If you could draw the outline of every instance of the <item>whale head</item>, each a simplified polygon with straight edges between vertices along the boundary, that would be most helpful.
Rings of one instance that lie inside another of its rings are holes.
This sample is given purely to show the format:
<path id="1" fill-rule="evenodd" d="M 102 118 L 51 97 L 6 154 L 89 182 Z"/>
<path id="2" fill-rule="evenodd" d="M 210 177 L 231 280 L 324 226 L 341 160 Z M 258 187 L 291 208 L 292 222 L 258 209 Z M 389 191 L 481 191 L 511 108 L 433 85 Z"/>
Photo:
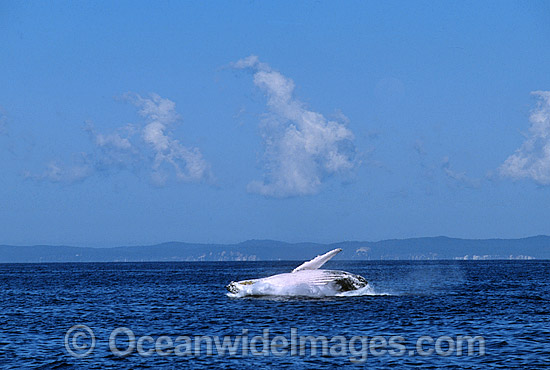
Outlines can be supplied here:
<path id="1" fill-rule="evenodd" d="M 244 287 L 249 286 L 254 284 L 256 280 L 245 280 L 243 281 L 236 282 L 234 281 L 230 282 L 226 287 L 226 288 L 230 293 L 235 294 L 239 293 Z"/>

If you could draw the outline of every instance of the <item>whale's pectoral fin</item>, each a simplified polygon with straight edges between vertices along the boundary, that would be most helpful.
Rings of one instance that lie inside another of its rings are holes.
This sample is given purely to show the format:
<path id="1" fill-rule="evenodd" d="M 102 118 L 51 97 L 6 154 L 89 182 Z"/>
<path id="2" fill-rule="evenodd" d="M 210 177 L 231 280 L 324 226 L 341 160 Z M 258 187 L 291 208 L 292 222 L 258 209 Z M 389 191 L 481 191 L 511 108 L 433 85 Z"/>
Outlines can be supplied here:
<path id="1" fill-rule="evenodd" d="M 332 258 L 337 254 L 343 250 L 341 248 L 337 248 L 326 253 L 322 255 L 320 255 L 309 261 L 305 262 L 296 268 L 292 271 L 293 273 L 298 271 L 305 270 L 315 270 L 319 268 Z"/>

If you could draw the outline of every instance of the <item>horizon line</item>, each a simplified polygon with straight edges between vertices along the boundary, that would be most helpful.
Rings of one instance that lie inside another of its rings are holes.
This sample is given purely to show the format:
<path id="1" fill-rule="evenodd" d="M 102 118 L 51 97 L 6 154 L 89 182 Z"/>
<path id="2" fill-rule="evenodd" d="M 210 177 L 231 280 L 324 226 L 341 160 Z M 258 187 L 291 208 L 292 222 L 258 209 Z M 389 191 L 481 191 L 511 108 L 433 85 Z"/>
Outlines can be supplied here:
<path id="1" fill-rule="evenodd" d="M 199 242 L 177 241 L 169 241 L 153 243 L 125 245 L 123 244 L 92 247 L 94 246 L 63 244 L 50 244 L 46 243 L 42 244 L 0 244 L 0 246 L 7 247 L 57 247 L 80 248 L 102 249 L 121 248 L 144 247 L 149 247 L 173 243 L 195 245 L 206 245 L 233 246 L 251 242 L 273 242 L 291 245 L 302 244 L 324 245 L 329 246 L 344 243 L 376 243 L 390 241 L 398 241 L 420 239 L 436 239 L 440 238 L 458 240 L 486 241 L 497 240 L 520 240 L 545 237 L 550 239 L 550 235 L 540 234 L 523 237 L 507 238 L 496 237 L 484 238 L 473 238 L 451 237 L 444 235 L 395 238 L 382 239 L 374 241 L 362 240 L 344 240 L 332 242 L 323 242 L 305 241 L 291 242 L 273 239 L 248 239 L 238 242 Z"/>

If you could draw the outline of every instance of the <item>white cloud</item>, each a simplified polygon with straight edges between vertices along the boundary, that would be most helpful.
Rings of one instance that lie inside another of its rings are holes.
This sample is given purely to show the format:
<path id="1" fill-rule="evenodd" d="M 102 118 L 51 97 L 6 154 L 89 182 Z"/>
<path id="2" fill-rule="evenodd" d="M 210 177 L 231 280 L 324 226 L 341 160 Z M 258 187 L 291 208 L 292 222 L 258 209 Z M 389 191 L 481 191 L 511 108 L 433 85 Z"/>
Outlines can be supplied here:
<path id="1" fill-rule="evenodd" d="M 157 184 L 163 184 L 168 176 L 166 166 L 173 168 L 178 179 L 186 182 L 199 181 L 210 177 L 210 171 L 208 163 L 204 160 L 199 149 L 185 146 L 171 136 L 168 126 L 181 118 L 175 110 L 175 103 L 167 99 L 162 98 L 156 94 L 151 94 L 149 99 L 136 95 L 131 95 L 130 100 L 140 109 L 139 114 L 146 119 L 147 123 L 143 128 L 141 135 L 144 142 L 154 151 L 153 178 Z"/>
<path id="2" fill-rule="evenodd" d="M 536 109 L 532 111 L 529 119 L 531 123 L 526 139 L 520 148 L 516 150 L 514 154 L 510 155 L 499 168 L 500 176 L 509 177 L 514 179 L 529 178 L 542 185 L 550 185 L 550 91 L 535 91 L 530 93 L 538 98 Z"/>
<path id="3" fill-rule="evenodd" d="M 266 93 L 269 112 L 263 120 L 261 129 L 265 147 L 265 175 L 263 181 L 254 181 L 249 184 L 248 190 L 265 196 L 284 197 L 304 195 L 317 193 L 325 177 L 334 174 L 342 173 L 351 170 L 354 166 L 355 147 L 353 143 L 354 135 L 343 123 L 328 120 L 321 114 L 307 109 L 304 104 L 293 96 L 294 82 L 280 73 L 271 69 L 269 65 L 260 62 L 257 56 L 250 56 L 232 64 L 234 68 L 251 70 L 254 74 L 254 84 Z"/>
<path id="4" fill-rule="evenodd" d="M 173 173 L 177 179 L 184 182 L 196 182 L 207 179 L 211 176 L 209 164 L 204 160 L 199 149 L 182 145 L 179 140 L 175 139 L 170 131 L 170 125 L 181 119 L 175 109 L 175 103 L 156 94 L 152 94 L 147 99 L 137 94 L 126 94 L 125 98 L 139 108 L 138 113 L 144 118 L 145 122 L 141 124 L 130 124 L 116 128 L 113 132 L 109 133 L 98 132 L 92 124 L 88 123 L 85 128 L 94 146 L 93 152 L 82 155 L 86 162 L 78 165 L 64 166 L 52 161 L 44 173 L 37 175 L 27 173 L 25 177 L 56 182 L 78 182 L 99 172 L 117 172 L 123 170 L 130 170 L 134 172 L 140 172 L 144 170 L 149 173 L 152 180 L 156 185 L 164 185 Z"/>
<path id="5" fill-rule="evenodd" d="M 145 164 L 144 158 L 140 153 L 139 143 L 133 143 L 136 134 L 138 130 L 134 125 L 129 124 L 125 126 L 117 128 L 114 132 L 106 134 L 97 132 L 92 123 L 87 123 L 84 131 L 87 131 L 94 146 L 93 152 L 88 155 L 91 165 L 96 171 L 107 172 L 115 172 L 121 170 L 131 169 L 135 171 L 141 165 Z M 90 171 L 91 176 L 95 171 Z"/>
<path id="6" fill-rule="evenodd" d="M 110 147 L 122 150 L 127 150 L 133 147 L 128 138 L 123 138 L 117 132 L 105 135 L 100 133 L 95 134 L 95 144 L 99 147 Z"/>

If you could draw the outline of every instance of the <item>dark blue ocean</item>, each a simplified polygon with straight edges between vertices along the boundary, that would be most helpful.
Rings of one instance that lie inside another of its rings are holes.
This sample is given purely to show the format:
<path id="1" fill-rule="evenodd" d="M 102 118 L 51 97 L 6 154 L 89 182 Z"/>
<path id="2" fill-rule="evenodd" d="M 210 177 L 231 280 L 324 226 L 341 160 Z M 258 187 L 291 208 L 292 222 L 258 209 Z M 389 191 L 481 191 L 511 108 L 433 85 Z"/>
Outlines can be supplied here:
<path id="1" fill-rule="evenodd" d="M 325 267 L 360 274 L 370 282 L 371 294 L 353 297 L 284 298 L 270 297 L 229 298 L 224 287 L 229 281 L 261 277 L 291 271 L 300 262 L 148 263 L 102 263 L 0 264 L 0 367 L 5 368 L 118 368 L 243 368 L 262 369 L 279 368 L 302 369 L 364 368 L 481 369 L 541 369 L 550 366 L 550 261 L 369 261 L 359 262 L 331 261 Z M 208 356 L 208 342 L 224 336 L 240 344 L 233 353 L 218 353 L 215 341 Z M 312 353 L 311 342 L 293 342 L 293 337 L 326 337 L 329 348 L 324 354 L 318 341 L 317 353 Z M 458 355 L 458 336 L 475 338 L 472 355 L 468 355 L 466 345 Z M 111 342 L 117 352 L 111 351 L 109 339 L 117 328 L 122 328 Z M 249 343 L 255 336 L 259 336 L 252 350 Z M 85 358 L 74 357 L 71 352 L 78 356 L 89 351 Z M 93 349 L 91 332 L 96 340 Z"/>

